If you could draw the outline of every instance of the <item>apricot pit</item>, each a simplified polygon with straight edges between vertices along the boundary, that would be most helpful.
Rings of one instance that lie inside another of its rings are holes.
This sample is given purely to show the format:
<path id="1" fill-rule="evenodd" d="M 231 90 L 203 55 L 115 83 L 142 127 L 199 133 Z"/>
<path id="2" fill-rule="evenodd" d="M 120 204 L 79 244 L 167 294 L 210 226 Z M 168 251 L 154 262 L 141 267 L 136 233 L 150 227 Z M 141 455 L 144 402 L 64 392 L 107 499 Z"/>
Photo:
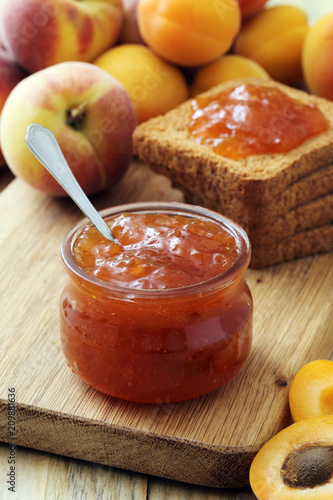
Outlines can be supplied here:
<path id="1" fill-rule="evenodd" d="M 292 451 L 287 457 L 282 467 L 281 472 L 284 483 L 296 488 L 312 488 L 324 484 L 328 482 L 333 472 L 333 446 L 307 445 L 300 449 Z"/>

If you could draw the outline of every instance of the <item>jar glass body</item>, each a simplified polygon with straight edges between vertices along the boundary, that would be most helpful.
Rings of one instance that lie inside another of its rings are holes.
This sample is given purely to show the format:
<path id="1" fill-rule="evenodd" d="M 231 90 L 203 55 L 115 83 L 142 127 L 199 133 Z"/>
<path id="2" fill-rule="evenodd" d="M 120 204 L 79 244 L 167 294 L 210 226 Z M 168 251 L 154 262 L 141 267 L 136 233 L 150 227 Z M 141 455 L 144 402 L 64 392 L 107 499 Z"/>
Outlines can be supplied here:
<path id="1" fill-rule="evenodd" d="M 252 336 L 252 297 L 244 278 L 244 273 L 249 263 L 250 249 L 246 234 L 237 225 L 220 215 L 205 209 L 177 203 L 136 203 L 107 210 L 101 213 L 105 217 L 126 212 L 165 212 L 212 219 L 222 225 L 229 225 L 241 244 L 239 258 L 228 271 L 206 282 L 182 288 L 155 290 L 141 290 L 119 287 L 91 277 L 76 265 L 71 253 L 73 241 L 84 225 L 74 228 L 63 241 L 62 257 L 70 279 L 62 293 L 60 306 L 62 347 L 70 367 L 87 384 L 108 395 L 131 401 L 146 403 L 174 402 L 197 397 L 220 387 L 237 374 L 244 364 L 250 351 Z"/>

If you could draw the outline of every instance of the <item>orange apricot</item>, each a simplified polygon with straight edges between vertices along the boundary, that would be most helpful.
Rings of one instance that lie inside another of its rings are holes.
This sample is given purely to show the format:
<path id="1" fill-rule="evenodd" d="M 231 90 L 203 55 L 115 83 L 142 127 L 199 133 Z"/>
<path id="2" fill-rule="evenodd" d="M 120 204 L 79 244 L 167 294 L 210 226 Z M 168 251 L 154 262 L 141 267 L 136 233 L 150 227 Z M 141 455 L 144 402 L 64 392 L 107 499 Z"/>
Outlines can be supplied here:
<path id="1" fill-rule="evenodd" d="M 189 97 L 189 90 L 185 78 L 180 70 L 176 67 L 168 63 L 157 55 L 148 47 L 138 44 L 126 44 L 111 48 L 105 52 L 94 61 L 95 64 L 106 71 L 123 85 L 129 94 L 137 115 L 137 122 L 140 123 L 160 114 L 165 113 L 184 101 Z"/>
<path id="2" fill-rule="evenodd" d="M 229 50 L 240 28 L 241 18 L 240 8 L 237 0 L 139 0 L 137 11 L 139 30 L 144 40 L 157 54 L 174 64 L 185 66 L 197 66 L 205 64 L 217 58 Z"/>
<path id="3" fill-rule="evenodd" d="M 314 94 L 327 99 L 333 100 L 333 12 L 320 18 L 310 29 L 305 39 L 302 54 L 302 64 L 304 77 L 308 90 Z"/>
<path id="4" fill-rule="evenodd" d="M 250 77 L 266 80 L 270 78 L 268 74 L 261 66 L 251 59 L 242 56 L 234 55 L 225 55 L 213 62 L 199 68 L 195 75 L 191 89 L 191 95 L 194 96 L 228 80 L 233 80 Z"/>
<path id="5" fill-rule="evenodd" d="M 305 37 L 309 29 L 307 17 L 304 11 L 297 7 L 289 5 L 279 5 L 274 7 L 265 8 L 244 25 L 235 43 L 234 49 L 236 54 L 251 58 L 259 64 L 268 72 L 272 79 L 285 83 L 290 84 L 298 82 L 302 77 L 302 49 Z"/>
<path id="6" fill-rule="evenodd" d="M 285 428 L 264 444 L 255 457 L 250 468 L 250 482 L 252 489 L 258 500 L 332 500 L 333 496 L 333 414 L 299 421 Z"/>
<path id="7" fill-rule="evenodd" d="M 315 360 L 304 365 L 296 374 L 292 382 L 289 393 L 289 401 L 292 417 L 295 422 L 304 419 L 331 414 L 333 416 L 333 361 L 327 360 Z"/>

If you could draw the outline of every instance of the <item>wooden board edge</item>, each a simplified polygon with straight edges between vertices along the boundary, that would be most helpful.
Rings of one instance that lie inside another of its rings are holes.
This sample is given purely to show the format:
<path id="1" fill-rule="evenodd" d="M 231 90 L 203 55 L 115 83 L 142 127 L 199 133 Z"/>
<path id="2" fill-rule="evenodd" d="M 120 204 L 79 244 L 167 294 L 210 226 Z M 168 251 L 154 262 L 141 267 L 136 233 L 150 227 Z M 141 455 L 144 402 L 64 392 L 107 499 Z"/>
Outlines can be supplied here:
<path id="1" fill-rule="evenodd" d="M 249 469 L 255 455 L 259 449 L 252 449 L 214 446 L 203 443 L 196 443 L 183 439 L 175 438 L 118 426 L 116 424 L 75 416 L 24 404 L 15 403 L 15 435 L 8 435 L 8 401 L 0 398 L 0 441 L 55 454 L 159 477 L 203 486 L 221 488 L 241 488 L 249 485 Z"/>

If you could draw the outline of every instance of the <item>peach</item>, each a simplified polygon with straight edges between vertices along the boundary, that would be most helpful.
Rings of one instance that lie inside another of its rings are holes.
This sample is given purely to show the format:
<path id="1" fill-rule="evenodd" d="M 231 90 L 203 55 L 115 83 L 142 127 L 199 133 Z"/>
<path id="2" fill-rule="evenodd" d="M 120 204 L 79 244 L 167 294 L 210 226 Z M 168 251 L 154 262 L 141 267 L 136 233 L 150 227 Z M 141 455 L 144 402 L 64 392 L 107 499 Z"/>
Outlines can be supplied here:
<path id="1" fill-rule="evenodd" d="M 0 128 L 1 143 L 5 159 L 12 172 L 39 190 L 52 195 L 66 195 L 64 191 L 57 182 L 32 154 L 25 142 L 27 127 L 32 123 L 37 123 L 51 130 L 55 136 L 74 174 L 82 188 L 88 194 L 94 193 L 114 184 L 122 177 L 132 157 L 132 136 L 136 123 L 134 110 L 128 94 L 120 83 L 103 70 L 89 63 L 79 62 L 64 62 L 39 71 L 29 76 L 16 85 L 7 99 L 1 115 Z"/>
<path id="2" fill-rule="evenodd" d="M 191 95 L 194 96 L 228 80 L 232 80 L 250 77 L 261 79 L 269 79 L 269 75 L 261 66 L 251 59 L 242 56 L 234 55 L 226 55 L 213 62 L 206 65 L 200 68 L 195 75 L 192 87 L 191 88 Z"/>
<path id="3" fill-rule="evenodd" d="M 302 64 L 306 86 L 310 92 L 326 99 L 333 100 L 333 60 L 332 56 L 333 52 L 333 12 L 320 18 L 310 29 L 306 37 L 303 48 L 302 57 Z"/>
<path id="4" fill-rule="evenodd" d="M 301 58 L 303 43 L 309 28 L 307 17 L 304 11 L 297 7 L 289 5 L 281 5 L 264 9 L 246 23 L 241 30 L 234 47 L 236 54 L 251 58 L 263 67 L 274 80 L 289 84 L 297 83 L 302 77 L 302 69 Z"/>
<path id="5" fill-rule="evenodd" d="M 139 28 L 142 36 L 146 43 L 159 55 L 172 63 L 183 66 L 199 66 L 212 61 L 229 50 L 240 28 L 241 17 L 239 3 L 235 0 L 140 0 L 137 11 Z"/>
<path id="6" fill-rule="evenodd" d="M 16 85 L 28 75 L 20 68 L 9 54 L 0 48 L 0 121 L 1 119 L 1 113 L 4 105 L 10 93 Z M 0 148 L 0 168 L 5 165 L 5 160 L 2 153 Z M 0 142 L 1 144 L 1 137 Z"/>
<path id="7" fill-rule="evenodd" d="M 123 0 L 124 18 L 123 24 L 119 40 L 119 43 L 123 44 L 128 43 L 133 43 L 144 44 L 142 37 L 139 30 L 137 16 L 137 5 L 139 0 Z"/>
<path id="8" fill-rule="evenodd" d="M 113 48 L 107 51 L 96 60 L 95 64 L 106 71 L 122 83 L 129 95 L 136 111 L 138 124 L 150 118 L 168 111 L 187 99 L 189 95 L 188 87 L 184 77 L 180 70 L 174 66 L 168 63 L 155 54 L 150 48 L 143 45 L 135 44 L 125 44 Z"/>
<path id="9" fill-rule="evenodd" d="M 72 60 L 90 62 L 105 50 L 115 43 L 119 35 L 123 19 L 122 0 L 101 0 L 97 2 L 86 0 L 77 1 L 67 0 L 11 0 L 4 3 L 2 8 L 1 23 L 2 38 L 6 48 L 11 52 L 19 64 L 29 72 L 33 72 L 58 63 Z"/>
<path id="10" fill-rule="evenodd" d="M 238 0 L 239 5 L 241 10 L 242 18 L 245 19 L 257 13 L 261 10 L 268 0 Z"/>

